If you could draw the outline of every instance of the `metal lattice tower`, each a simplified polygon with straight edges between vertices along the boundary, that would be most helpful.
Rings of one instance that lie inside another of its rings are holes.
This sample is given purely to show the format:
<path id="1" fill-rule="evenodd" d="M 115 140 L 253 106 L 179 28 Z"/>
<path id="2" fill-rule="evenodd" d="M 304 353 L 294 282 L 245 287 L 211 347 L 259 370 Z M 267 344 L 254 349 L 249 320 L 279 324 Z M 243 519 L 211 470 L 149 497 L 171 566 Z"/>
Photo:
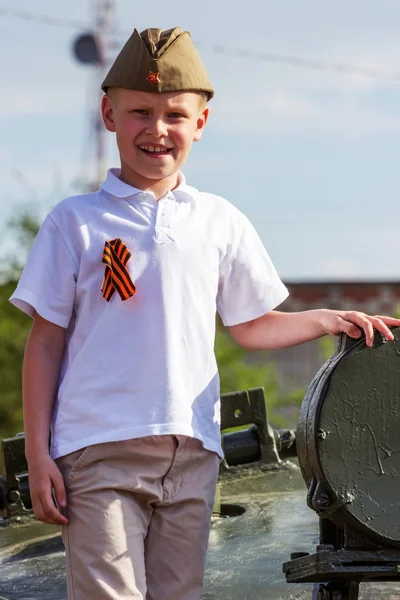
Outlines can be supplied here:
<path id="1" fill-rule="evenodd" d="M 88 190 L 95 190 L 104 179 L 106 171 L 107 154 L 106 133 L 102 120 L 100 109 L 101 98 L 103 93 L 100 87 L 111 62 L 111 52 L 115 43 L 111 44 L 111 38 L 115 39 L 117 0 L 92 0 L 92 19 L 93 27 L 88 31 L 80 33 L 74 41 L 74 55 L 79 62 L 90 67 L 88 96 L 89 124 L 89 144 L 83 160 L 83 179 Z"/>

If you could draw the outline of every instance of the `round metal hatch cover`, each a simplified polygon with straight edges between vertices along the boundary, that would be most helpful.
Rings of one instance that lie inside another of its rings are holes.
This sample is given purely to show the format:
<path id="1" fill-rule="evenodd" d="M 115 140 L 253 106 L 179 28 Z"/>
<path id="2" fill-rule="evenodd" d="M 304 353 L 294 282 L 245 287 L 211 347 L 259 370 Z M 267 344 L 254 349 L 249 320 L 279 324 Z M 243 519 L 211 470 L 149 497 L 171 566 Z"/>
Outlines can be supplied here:
<path id="1" fill-rule="evenodd" d="M 369 348 L 363 344 L 347 355 L 336 367 L 331 375 L 325 397 L 319 412 L 317 452 L 323 476 L 336 497 L 344 505 L 341 514 L 349 517 L 352 524 L 382 541 L 400 543 L 400 340 L 400 328 L 392 331 L 397 339 Z"/>

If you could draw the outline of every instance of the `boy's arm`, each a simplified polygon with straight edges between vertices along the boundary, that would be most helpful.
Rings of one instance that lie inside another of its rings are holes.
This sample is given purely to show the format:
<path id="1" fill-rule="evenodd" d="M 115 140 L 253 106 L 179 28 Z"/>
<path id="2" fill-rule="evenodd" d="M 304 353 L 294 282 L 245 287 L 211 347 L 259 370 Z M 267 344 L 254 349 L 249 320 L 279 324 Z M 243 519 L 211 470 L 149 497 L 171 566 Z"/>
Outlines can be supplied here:
<path id="1" fill-rule="evenodd" d="M 23 374 L 23 404 L 25 439 L 25 450 L 28 466 L 30 493 L 35 516 L 41 521 L 54 524 L 68 524 L 67 520 L 55 507 L 52 496 L 52 488 L 54 488 L 57 503 L 61 506 L 66 506 L 66 494 L 62 476 L 57 466 L 50 456 L 49 449 L 50 426 L 53 407 L 57 391 L 60 368 L 64 350 L 66 330 L 42 318 L 36 312 L 32 329 L 27 342 L 24 359 Z"/>
<path id="2" fill-rule="evenodd" d="M 371 316 L 355 311 L 340 311 L 325 309 L 318 309 L 294 313 L 286 313 L 273 311 L 257 319 L 230 327 L 230 332 L 237 343 L 249 350 L 273 349 L 289 347 L 321 337 L 326 334 L 332 334 L 337 335 L 344 332 L 353 338 L 361 337 L 361 329 L 365 332 L 367 346 L 372 346 L 375 329 L 383 334 L 387 339 L 392 340 L 393 335 L 388 327 L 395 326 L 400 326 L 400 320 L 382 316 Z"/>

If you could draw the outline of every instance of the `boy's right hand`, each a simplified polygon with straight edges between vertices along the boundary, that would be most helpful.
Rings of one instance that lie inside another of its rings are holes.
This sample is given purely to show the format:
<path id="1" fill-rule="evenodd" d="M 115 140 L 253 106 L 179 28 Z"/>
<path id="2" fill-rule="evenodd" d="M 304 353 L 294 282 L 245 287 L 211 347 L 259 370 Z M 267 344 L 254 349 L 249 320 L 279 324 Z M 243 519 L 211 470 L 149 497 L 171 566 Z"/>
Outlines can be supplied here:
<path id="1" fill-rule="evenodd" d="M 68 520 L 55 505 L 53 498 L 52 490 L 54 489 L 54 495 L 57 503 L 61 508 L 65 508 L 67 504 L 66 497 L 66 492 L 62 475 L 56 464 L 49 455 L 48 455 L 28 461 L 29 486 L 33 509 L 35 515 L 38 520 L 48 524 L 63 525 L 68 524 Z"/>

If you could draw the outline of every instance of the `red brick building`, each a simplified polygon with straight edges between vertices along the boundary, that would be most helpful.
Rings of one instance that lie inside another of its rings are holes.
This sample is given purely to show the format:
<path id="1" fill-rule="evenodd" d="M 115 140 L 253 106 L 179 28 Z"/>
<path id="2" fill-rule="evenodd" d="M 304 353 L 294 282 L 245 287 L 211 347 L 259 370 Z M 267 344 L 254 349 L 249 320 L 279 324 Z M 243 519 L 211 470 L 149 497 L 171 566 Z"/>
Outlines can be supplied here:
<path id="1" fill-rule="evenodd" d="M 288 299 L 282 304 L 282 310 L 289 311 L 297 311 L 318 308 L 354 309 L 373 314 L 384 314 L 391 315 L 400 309 L 400 280 L 398 281 L 363 281 L 357 282 L 351 281 L 339 282 L 285 282 L 291 294 Z"/>

